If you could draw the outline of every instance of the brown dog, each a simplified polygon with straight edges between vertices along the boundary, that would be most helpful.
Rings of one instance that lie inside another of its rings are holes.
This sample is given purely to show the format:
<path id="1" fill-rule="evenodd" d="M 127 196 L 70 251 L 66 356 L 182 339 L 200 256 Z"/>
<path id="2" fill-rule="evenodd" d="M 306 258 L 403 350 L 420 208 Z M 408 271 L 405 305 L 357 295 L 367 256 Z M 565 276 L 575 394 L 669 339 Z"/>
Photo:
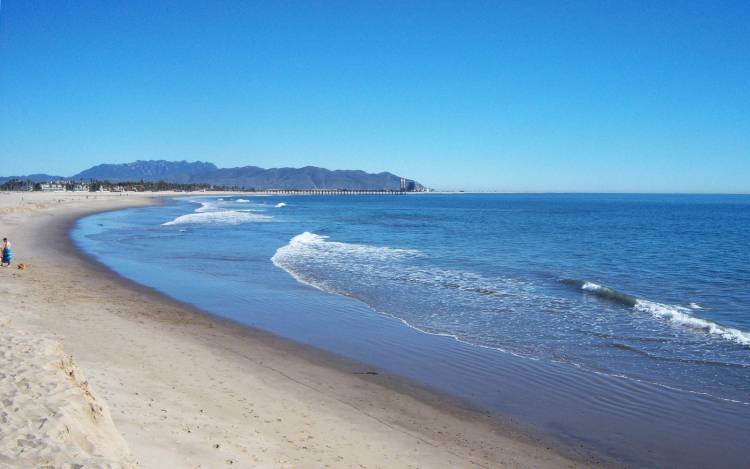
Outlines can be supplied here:
<path id="1" fill-rule="evenodd" d="M 19 270 L 25 270 L 26 268 L 25 264 L 21 263 L 20 264 L 19 263 L 17 267 L 18 269 Z"/>

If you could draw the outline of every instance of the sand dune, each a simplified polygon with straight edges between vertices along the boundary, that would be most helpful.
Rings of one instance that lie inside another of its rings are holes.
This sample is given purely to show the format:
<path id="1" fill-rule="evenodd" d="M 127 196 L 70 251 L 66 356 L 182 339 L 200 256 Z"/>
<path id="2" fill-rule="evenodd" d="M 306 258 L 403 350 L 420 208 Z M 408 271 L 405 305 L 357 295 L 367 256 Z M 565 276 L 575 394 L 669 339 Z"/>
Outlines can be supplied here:
<path id="1" fill-rule="evenodd" d="M 11 325 L 6 311 L 0 317 L 0 464 L 24 467 L 54 466 L 82 464 L 88 467 L 132 467 L 133 462 L 127 445 L 111 419 L 107 406 L 93 391 L 72 358 L 64 352 L 60 343 L 42 333 L 19 329 Z"/>

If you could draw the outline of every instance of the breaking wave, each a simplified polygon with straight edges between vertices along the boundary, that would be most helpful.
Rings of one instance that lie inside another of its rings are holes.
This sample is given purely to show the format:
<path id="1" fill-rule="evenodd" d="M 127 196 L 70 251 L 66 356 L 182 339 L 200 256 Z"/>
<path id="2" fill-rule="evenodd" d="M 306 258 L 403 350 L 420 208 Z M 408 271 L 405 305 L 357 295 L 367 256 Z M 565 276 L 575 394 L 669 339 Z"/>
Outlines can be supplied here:
<path id="1" fill-rule="evenodd" d="M 269 222 L 273 217 L 259 214 L 248 211 L 195 211 L 197 212 L 180 216 L 171 221 L 161 224 L 164 226 L 190 224 L 226 224 L 233 225 L 252 222 Z"/>
<path id="2" fill-rule="evenodd" d="M 287 204 L 283 202 L 281 202 L 275 205 L 276 208 L 281 208 L 287 206 Z"/>
<path id="3" fill-rule="evenodd" d="M 292 237 L 289 243 L 279 248 L 271 259 L 274 265 L 285 271 L 297 281 L 325 292 L 353 298 L 366 304 L 375 311 L 398 320 L 409 327 L 426 334 L 448 337 L 466 344 L 493 349 L 536 360 L 532 353 L 525 353 L 509 350 L 491 336 L 493 328 L 489 323 L 500 316 L 493 313 L 498 301 L 510 309 L 537 297 L 531 284 L 507 277 L 486 277 L 472 272 L 442 268 L 423 264 L 427 257 L 422 251 L 371 245 L 330 241 L 328 237 L 308 232 Z M 458 305 L 470 306 L 462 311 Z"/>
<path id="4" fill-rule="evenodd" d="M 217 204 L 209 202 L 198 202 L 201 206 L 194 211 L 198 213 L 205 212 L 206 212 L 217 209 Z"/>
<path id="5" fill-rule="evenodd" d="M 272 258 L 274 264 L 287 270 L 284 266 L 292 260 L 292 256 L 302 257 L 312 259 L 323 260 L 341 256 L 352 256 L 383 260 L 389 258 L 399 258 L 422 255 L 418 250 L 390 248 L 363 244 L 358 244 L 329 241 L 329 237 L 308 232 L 304 232 L 292 238 L 287 245 L 279 248 Z"/>
<path id="6" fill-rule="evenodd" d="M 724 326 L 709 320 L 694 316 L 692 310 L 702 308 L 694 303 L 689 303 L 689 306 L 669 305 L 635 297 L 595 283 L 587 281 L 564 279 L 563 283 L 576 286 L 588 293 L 607 300 L 617 302 L 632 308 L 637 311 L 647 313 L 656 318 L 668 321 L 673 324 L 684 327 L 703 331 L 711 335 L 746 346 L 750 346 L 750 333 L 735 328 Z"/>

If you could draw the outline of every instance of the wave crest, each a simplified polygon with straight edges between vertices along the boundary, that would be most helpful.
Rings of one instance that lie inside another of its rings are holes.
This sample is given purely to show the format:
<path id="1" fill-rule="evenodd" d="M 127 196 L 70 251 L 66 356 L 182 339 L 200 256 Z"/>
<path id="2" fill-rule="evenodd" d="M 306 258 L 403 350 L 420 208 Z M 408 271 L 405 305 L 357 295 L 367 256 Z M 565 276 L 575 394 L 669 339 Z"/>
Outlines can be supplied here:
<path id="1" fill-rule="evenodd" d="M 171 221 L 161 224 L 165 226 L 188 224 L 231 224 L 233 225 L 252 222 L 269 222 L 273 217 L 259 214 L 247 211 L 215 211 L 211 212 L 205 211 L 197 212 L 180 216 Z"/>
<path id="2" fill-rule="evenodd" d="M 576 286 L 588 293 L 607 300 L 615 301 L 641 312 L 647 313 L 656 318 L 668 321 L 676 325 L 693 329 L 704 331 L 711 335 L 745 346 L 750 346 L 750 333 L 734 328 L 725 326 L 693 315 L 691 309 L 701 309 L 694 303 L 689 303 L 689 307 L 665 304 L 635 297 L 595 283 L 587 281 L 565 279 L 561 282 Z"/>
<path id="3" fill-rule="evenodd" d="M 272 259 L 280 260 L 291 255 L 314 256 L 349 255 L 375 257 L 382 259 L 389 257 L 396 257 L 417 256 L 422 255 L 420 251 L 408 249 L 401 249 L 363 244 L 347 243 L 332 241 L 327 241 L 329 237 L 309 232 L 305 232 L 293 237 L 286 246 L 279 248 Z"/>

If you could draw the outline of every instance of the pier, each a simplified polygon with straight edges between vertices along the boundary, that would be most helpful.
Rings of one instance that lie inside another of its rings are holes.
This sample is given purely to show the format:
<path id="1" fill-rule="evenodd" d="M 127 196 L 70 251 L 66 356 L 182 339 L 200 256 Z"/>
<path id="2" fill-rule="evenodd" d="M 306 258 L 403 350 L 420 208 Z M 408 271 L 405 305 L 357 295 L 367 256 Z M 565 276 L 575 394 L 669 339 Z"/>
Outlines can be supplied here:
<path id="1" fill-rule="evenodd" d="M 264 190 L 259 190 L 251 191 L 252 193 L 262 195 L 303 195 L 336 196 L 349 196 L 374 195 L 378 196 L 387 195 L 403 195 L 408 191 L 387 189 L 374 190 L 358 189 L 268 189 Z"/>

